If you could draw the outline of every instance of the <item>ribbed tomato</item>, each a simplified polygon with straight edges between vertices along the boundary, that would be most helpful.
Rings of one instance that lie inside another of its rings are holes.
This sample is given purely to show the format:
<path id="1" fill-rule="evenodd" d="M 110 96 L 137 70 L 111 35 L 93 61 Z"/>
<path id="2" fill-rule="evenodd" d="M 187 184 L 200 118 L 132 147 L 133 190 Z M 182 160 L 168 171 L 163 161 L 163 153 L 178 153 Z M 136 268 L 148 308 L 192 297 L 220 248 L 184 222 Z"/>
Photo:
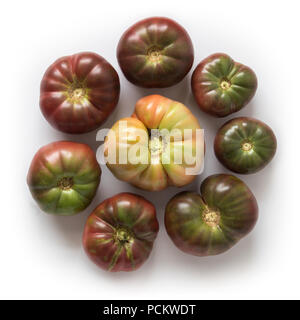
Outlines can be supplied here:
<path id="1" fill-rule="evenodd" d="M 54 128 L 67 133 L 84 133 L 98 128 L 107 118 L 112 113 L 118 102 L 120 90 L 120 86 L 118 74 L 115 70 L 103 57 L 91 52 L 85 52 L 63 57 L 54 62 L 46 71 L 41 83 L 40 96 L 40 107 L 43 114 L 48 121 Z"/>
<path id="2" fill-rule="evenodd" d="M 104 147 L 104 151 L 107 158 L 106 164 L 113 174 L 119 179 L 130 183 L 140 188 L 151 191 L 156 191 L 164 189 L 169 186 L 175 186 L 180 187 L 192 182 L 195 178 L 203 164 L 204 158 L 204 139 L 203 135 L 197 135 L 200 131 L 200 126 L 198 120 L 185 105 L 159 95 L 150 95 L 139 100 L 136 104 L 133 116 L 121 119 L 113 125 L 106 137 Z M 109 157 L 111 151 L 115 150 L 116 157 Z M 196 167 L 195 173 L 190 175 L 190 171 Z M 124 160 L 120 159 L 120 155 L 124 155 Z M 156 130 L 156 134 L 151 131 Z M 185 134 L 190 132 L 190 136 Z"/>
<path id="3" fill-rule="evenodd" d="M 231 175 L 223 174 L 211 175 L 203 181 L 201 185 L 201 195 L 193 192 L 183 192 L 178 194 L 170 200 L 166 207 L 165 216 L 165 224 L 168 234 L 176 246 L 181 250 L 189 254 L 200 256 L 216 255 L 224 252 L 229 249 L 252 230 L 258 217 L 258 208 L 256 200 L 254 196 L 246 184 L 236 177 Z"/>
<path id="4" fill-rule="evenodd" d="M 57 141 L 49 144 L 39 149 L 32 160 L 27 177 L 27 182 L 32 195 L 42 210 L 48 213 L 59 215 L 73 215 L 85 209 L 91 202 L 94 197 L 100 181 L 101 171 L 94 152 L 88 145 L 84 144 L 66 141 Z"/>
<path id="5" fill-rule="evenodd" d="M 257 79 L 255 73 L 248 67 L 240 63 L 233 61 L 233 59 L 224 53 L 216 53 L 201 61 L 194 71 L 192 77 L 192 89 L 195 99 L 202 111 L 217 117 L 224 117 L 230 114 L 238 111 L 246 105 L 251 100 L 255 93 L 257 88 Z"/>
<path id="6" fill-rule="evenodd" d="M 142 197 L 131 193 L 121 193 L 103 201 L 91 214 L 88 218 L 85 227 L 83 237 L 83 245 L 86 252 L 90 259 L 100 267 L 106 270 L 114 272 L 117 271 L 133 271 L 140 267 L 149 256 L 159 229 L 155 207 L 148 201 Z"/>
<path id="7" fill-rule="evenodd" d="M 126 78 L 135 85 L 151 88 L 155 87 L 159 88 L 172 86 L 182 80 L 192 67 L 194 56 L 193 46 L 190 37 L 183 27 L 174 21 L 170 19 L 162 17 L 151 17 L 138 22 L 128 29 L 121 38 L 118 45 L 117 54 L 119 64 Z"/>

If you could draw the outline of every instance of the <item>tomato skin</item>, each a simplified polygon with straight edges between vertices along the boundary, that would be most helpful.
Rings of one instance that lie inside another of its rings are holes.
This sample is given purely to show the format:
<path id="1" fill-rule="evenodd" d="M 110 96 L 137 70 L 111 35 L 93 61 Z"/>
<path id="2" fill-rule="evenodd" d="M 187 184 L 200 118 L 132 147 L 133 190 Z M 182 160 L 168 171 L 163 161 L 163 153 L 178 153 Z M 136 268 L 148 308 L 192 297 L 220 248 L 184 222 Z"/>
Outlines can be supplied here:
<path id="1" fill-rule="evenodd" d="M 138 22 L 129 28 L 122 36 L 119 42 L 117 50 L 117 56 L 119 64 L 126 78 L 135 85 L 148 88 L 162 88 L 174 85 L 182 80 L 190 70 L 192 66 L 194 58 L 194 52 L 191 40 L 186 30 L 173 20 L 163 17 L 151 17 Z"/>
<path id="2" fill-rule="evenodd" d="M 92 261 L 102 269 L 113 272 L 122 271 L 133 271 L 139 268 L 148 258 L 150 254 L 159 229 L 159 225 L 157 220 L 155 207 L 143 197 L 130 193 L 121 193 L 103 201 L 91 214 L 88 218 L 84 229 L 83 238 L 83 246 L 86 253 Z"/>
<path id="3" fill-rule="evenodd" d="M 217 53 L 211 55 L 198 64 L 193 73 L 191 82 L 193 94 L 197 103 L 201 110 L 215 117 L 225 117 L 241 109 L 251 100 L 255 93 L 257 88 L 257 79 L 253 70 L 244 65 L 234 61 L 227 54 L 221 53 Z"/>
<path id="4" fill-rule="evenodd" d="M 266 124 L 256 119 L 248 117 L 240 117 L 229 120 L 217 132 L 214 143 L 214 148 L 215 154 L 218 159 L 225 167 L 234 172 L 242 174 L 249 174 L 254 173 L 264 168 L 272 159 L 276 153 L 277 143 L 276 138 L 271 128 Z"/>
<path id="5" fill-rule="evenodd" d="M 104 153 L 107 157 L 110 150 L 116 148 L 116 152 L 117 156 L 114 163 L 108 159 L 106 163 L 107 166 L 116 178 L 130 183 L 139 188 L 150 191 L 159 191 L 171 186 L 181 187 L 190 183 L 195 179 L 196 175 L 188 175 L 185 170 L 195 165 L 190 165 L 184 161 L 180 164 L 176 164 L 175 160 L 175 155 L 180 149 L 184 155 L 185 150 L 191 150 L 195 155 L 197 146 L 200 151 L 197 158 L 200 164 L 204 162 L 204 138 L 196 140 L 195 131 L 201 128 L 198 121 L 188 108 L 181 103 L 159 95 L 151 95 L 142 98 L 137 102 L 132 117 L 125 118 L 121 119 L 114 124 L 108 133 L 104 145 Z M 148 132 L 151 129 L 158 129 L 160 133 L 167 129 L 169 133 L 174 129 L 179 130 L 184 137 L 184 129 L 190 129 L 193 133 L 193 137 L 189 140 L 180 139 L 173 143 L 163 144 L 158 157 L 159 161 L 152 161 L 150 154 L 152 137 Z M 138 142 L 144 147 L 143 155 L 149 154 L 149 158 L 147 162 L 141 163 L 134 163 L 129 159 L 130 149 L 137 141 L 138 137 L 134 136 L 140 131 L 144 132 L 145 136 Z M 127 153 L 127 160 L 125 164 L 120 162 L 118 155 Z M 127 124 L 126 129 L 122 129 L 120 123 L 125 120 Z M 167 158 L 170 150 L 170 163 L 163 163 Z M 116 147 L 113 141 L 112 136 L 117 136 Z"/>
<path id="6" fill-rule="evenodd" d="M 231 175 L 223 174 L 218 174 L 207 177 L 202 183 L 200 189 L 202 195 L 192 192 L 183 192 L 176 195 L 168 202 L 165 212 L 165 224 L 167 232 L 171 239 L 178 248 L 186 253 L 198 256 L 203 256 L 216 255 L 225 252 L 238 242 L 241 238 L 245 236 L 253 229 L 258 217 L 258 208 L 256 200 L 254 196 L 246 184 L 236 177 Z"/>
<path id="7" fill-rule="evenodd" d="M 63 132 L 74 134 L 86 133 L 97 128 L 105 121 L 115 108 L 118 102 L 120 91 L 120 84 L 118 75 L 114 68 L 102 57 L 92 52 L 84 52 L 68 56 L 62 57 L 54 62 L 46 71 L 41 82 L 40 93 L 40 107 L 43 114 L 47 121 L 55 128 Z"/>
<path id="8" fill-rule="evenodd" d="M 27 177 L 27 183 L 33 197 L 39 206 L 44 212 L 56 215 L 73 215 L 85 209 L 91 202 L 94 197 L 100 181 L 101 175 L 101 170 L 94 153 L 88 145 L 84 144 L 66 141 L 57 141 L 49 144 L 39 149 L 32 160 Z"/>

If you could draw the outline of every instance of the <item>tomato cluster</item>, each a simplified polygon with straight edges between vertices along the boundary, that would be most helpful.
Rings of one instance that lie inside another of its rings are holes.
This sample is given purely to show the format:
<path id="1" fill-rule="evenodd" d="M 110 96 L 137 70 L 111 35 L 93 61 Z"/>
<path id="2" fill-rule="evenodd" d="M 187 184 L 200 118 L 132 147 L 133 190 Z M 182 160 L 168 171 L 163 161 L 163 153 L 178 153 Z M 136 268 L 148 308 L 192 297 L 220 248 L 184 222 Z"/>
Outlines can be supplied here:
<path id="1" fill-rule="evenodd" d="M 203 166 L 205 151 L 204 136 L 199 134 L 201 128 L 198 120 L 184 104 L 156 94 L 141 98 L 136 104 L 132 114 L 116 122 L 108 132 L 104 142 L 104 153 L 107 167 L 117 179 L 125 181 L 138 188 L 150 191 L 159 191 L 171 186 L 182 187 L 192 182 L 197 175 L 187 170 Z M 258 218 L 258 205 L 252 192 L 242 180 L 230 174 L 216 174 L 208 177 L 202 182 L 200 189 L 201 194 L 190 191 L 179 192 L 167 204 L 165 210 L 165 226 L 168 234 L 177 247 L 188 254 L 203 256 L 220 254 L 229 249 L 252 230 Z M 119 75 L 112 65 L 96 53 L 84 52 L 57 59 L 46 71 L 41 81 L 40 94 L 40 108 L 47 121 L 55 128 L 65 133 L 82 134 L 99 128 L 112 113 L 118 104 L 120 89 Z M 87 219 L 83 234 L 83 246 L 90 259 L 100 267 L 109 271 L 132 271 L 140 267 L 150 255 L 159 228 L 154 205 L 139 195 L 124 192 L 113 196 L 99 204 Z M 43 211 L 56 215 L 74 215 L 86 209 L 93 199 L 100 183 L 101 170 L 94 152 L 88 145 L 69 141 L 57 141 L 42 147 L 35 155 L 28 171 L 27 182 L 32 196 Z M 154 17 L 140 21 L 123 33 L 117 48 L 117 57 L 119 65 L 127 80 L 137 86 L 149 88 L 164 88 L 177 84 L 186 76 L 192 67 L 194 59 L 193 44 L 186 30 L 173 20 L 161 17 Z M 196 102 L 201 110 L 214 117 L 225 117 L 244 108 L 254 96 L 257 88 L 257 78 L 253 70 L 223 53 L 216 53 L 201 61 L 192 74 L 191 87 Z M 239 117 L 228 120 L 218 131 L 214 143 L 215 156 L 227 169 L 240 174 L 249 174 L 259 171 L 269 163 L 275 154 L 277 145 L 274 133 L 268 125 L 256 119 L 248 117 Z"/>

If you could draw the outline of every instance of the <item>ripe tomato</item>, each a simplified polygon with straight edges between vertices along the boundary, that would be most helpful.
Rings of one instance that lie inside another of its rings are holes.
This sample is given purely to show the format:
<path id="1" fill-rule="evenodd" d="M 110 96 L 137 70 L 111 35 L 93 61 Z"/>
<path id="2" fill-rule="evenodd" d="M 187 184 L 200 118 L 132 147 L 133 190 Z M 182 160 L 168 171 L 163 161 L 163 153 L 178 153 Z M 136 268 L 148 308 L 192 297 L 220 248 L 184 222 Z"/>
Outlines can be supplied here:
<path id="1" fill-rule="evenodd" d="M 256 172 L 262 169 L 271 161 L 275 154 L 277 145 L 276 138 L 271 128 L 260 120 L 247 117 L 242 117 L 229 120 L 219 129 L 215 138 L 214 149 L 216 156 L 221 163 L 230 170 L 242 174 L 248 174 Z"/>
<path id="2" fill-rule="evenodd" d="M 112 66 L 103 58 L 95 53 L 86 52 L 63 57 L 54 62 L 45 73 L 41 83 L 40 96 L 40 107 L 43 114 L 47 120 L 54 128 L 67 133 L 83 133 L 91 131 L 99 127 L 107 118 L 112 113 L 118 102 L 120 90 L 120 86 L 118 74 Z"/>
<path id="3" fill-rule="evenodd" d="M 255 74 L 250 68 L 232 60 L 228 55 L 222 53 L 218 53 L 210 56 L 203 60 L 195 69 L 192 76 L 192 90 L 197 103 L 204 112 L 217 117 L 224 117 L 230 114 L 238 111 L 246 105 L 251 100 L 255 93 L 257 88 L 257 79 Z"/>
<path id="4" fill-rule="evenodd" d="M 150 95 L 139 100 L 136 105 L 134 113 L 130 118 L 121 119 L 115 123 L 108 133 L 104 145 L 104 153 L 107 159 L 106 165 L 116 177 L 121 180 L 126 181 L 140 188 L 151 191 L 156 191 L 164 189 L 170 185 L 180 187 L 192 182 L 195 178 L 197 173 L 193 174 L 189 174 L 189 169 L 194 168 L 201 169 L 204 158 L 204 139 L 203 135 L 197 137 L 197 129 L 201 129 L 198 121 L 187 107 L 180 103 L 159 95 Z M 158 136 L 151 133 L 151 129 L 157 129 Z M 115 150 L 115 157 L 110 157 L 110 151 Z M 186 131 L 191 134 L 189 137 L 185 137 Z M 120 159 L 120 155 L 124 155 L 124 159 Z M 175 132 L 179 134 L 171 136 Z"/>
<path id="5" fill-rule="evenodd" d="M 181 250 L 189 254 L 200 256 L 216 255 L 224 252 L 230 248 L 251 231 L 255 224 L 258 216 L 258 209 L 256 199 L 244 182 L 234 176 L 225 174 L 218 174 L 210 176 L 203 181 L 201 185 L 201 195 L 191 192 L 183 192 L 178 194 L 170 200 L 166 207 L 165 214 L 165 224 L 168 234 L 176 246 Z"/>
<path id="6" fill-rule="evenodd" d="M 134 271 L 142 265 L 149 256 L 159 229 L 155 207 L 148 201 L 142 197 L 131 193 L 121 193 L 102 202 L 91 214 L 88 218 L 85 227 L 83 237 L 83 245 L 86 252 L 90 259 L 100 267 L 106 270 L 114 272 L 117 271 Z"/>
<path id="7" fill-rule="evenodd" d="M 27 178 L 27 182 L 32 195 L 42 210 L 48 213 L 59 215 L 73 215 L 83 210 L 91 203 L 100 182 L 101 170 L 94 153 L 88 145 L 79 143 L 64 141 L 50 143 L 38 150 L 33 159 L 30 166 Z"/>
<path id="8" fill-rule="evenodd" d="M 193 46 L 190 38 L 187 32 L 178 24 L 174 21 L 170 19 L 162 17 L 153 17 L 138 22 L 131 27 L 124 33 L 119 42 L 117 50 L 117 56 L 119 64 L 126 78 L 134 84 L 142 87 L 155 88 L 169 87 L 181 81 L 186 75 L 192 67 L 194 57 Z"/>

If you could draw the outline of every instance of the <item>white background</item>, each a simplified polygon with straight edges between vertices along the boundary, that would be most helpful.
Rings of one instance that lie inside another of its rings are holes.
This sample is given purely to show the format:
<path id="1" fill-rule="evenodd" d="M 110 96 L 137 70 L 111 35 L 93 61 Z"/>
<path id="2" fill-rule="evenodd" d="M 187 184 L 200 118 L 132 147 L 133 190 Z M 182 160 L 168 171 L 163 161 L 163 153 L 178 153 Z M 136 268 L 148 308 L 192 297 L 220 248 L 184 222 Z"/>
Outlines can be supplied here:
<path id="1" fill-rule="evenodd" d="M 1 36 L 0 66 L 1 121 L 0 194 L 1 199 L 0 222 L 0 298 L 53 299 L 131 299 L 137 298 L 194 299 L 236 299 L 299 298 L 300 273 L 299 142 L 300 44 L 299 1 L 198 1 L 155 0 L 147 1 L 87 1 L 28 1 L 2 1 L 0 22 Z M 184 188 L 186 190 L 198 190 L 200 182 L 207 176 L 214 173 L 228 172 L 217 161 L 212 150 L 213 137 L 220 125 L 234 116 L 249 115 L 266 122 L 272 127 L 278 138 L 278 151 L 272 163 L 259 173 L 241 177 L 251 188 L 259 203 L 260 216 L 255 230 L 228 252 L 218 256 L 201 258 L 187 255 L 178 250 L 168 238 L 163 223 L 164 207 L 170 197 L 180 190 L 173 188 L 157 193 L 143 192 L 115 179 L 104 166 L 102 180 L 96 198 L 85 212 L 73 217 L 57 217 L 42 213 L 32 199 L 26 184 L 26 174 L 34 153 L 42 146 L 55 140 L 68 139 L 88 143 L 96 150 L 99 145 L 95 140 L 96 133 L 72 136 L 55 131 L 42 116 L 39 107 L 39 85 L 45 69 L 59 57 L 81 51 L 93 51 L 105 57 L 119 72 L 121 83 L 121 96 L 117 109 L 105 124 L 109 128 L 118 118 L 131 115 L 136 101 L 144 95 L 159 93 L 184 103 L 192 110 L 205 130 L 207 149 L 204 172 L 195 183 Z M 194 68 L 204 57 L 216 52 L 224 52 L 255 70 L 259 83 L 257 94 L 249 105 L 240 112 L 225 119 L 216 119 L 204 114 L 197 107 L 190 93 L 190 72 L 186 79 L 172 88 L 160 90 L 142 89 L 131 85 L 121 73 L 116 60 L 116 45 L 125 29 L 140 19 L 155 15 L 171 17 L 185 27 L 193 41 L 195 52 Z M 106 198 L 123 191 L 130 191 L 143 195 L 155 204 L 160 222 L 160 231 L 150 258 L 138 271 L 129 273 L 109 273 L 101 270 L 86 258 L 81 245 L 81 237 L 85 220 L 94 207 Z"/>

